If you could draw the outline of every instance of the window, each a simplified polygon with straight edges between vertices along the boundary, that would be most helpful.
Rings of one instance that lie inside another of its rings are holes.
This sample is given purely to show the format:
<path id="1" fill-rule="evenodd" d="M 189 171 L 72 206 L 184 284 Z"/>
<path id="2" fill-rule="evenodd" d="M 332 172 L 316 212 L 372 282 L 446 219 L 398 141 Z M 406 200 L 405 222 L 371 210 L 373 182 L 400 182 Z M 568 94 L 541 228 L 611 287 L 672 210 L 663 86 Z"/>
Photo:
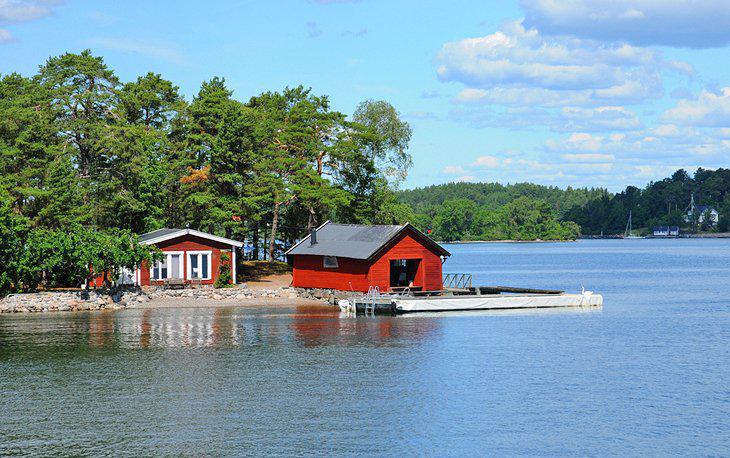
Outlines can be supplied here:
<path id="1" fill-rule="evenodd" d="M 338 268 L 338 262 L 337 257 L 333 256 L 324 256 L 323 259 L 323 267 L 326 268 Z"/>
<path id="2" fill-rule="evenodd" d="M 211 279 L 211 272 L 212 268 L 211 264 L 212 260 L 212 251 L 190 251 L 188 254 L 188 279 L 209 280 Z"/>
<path id="3" fill-rule="evenodd" d="M 170 278 L 182 278 L 182 252 L 166 252 L 164 257 L 160 260 L 154 263 L 151 269 L 151 279 L 156 280 L 164 280 Z"/>

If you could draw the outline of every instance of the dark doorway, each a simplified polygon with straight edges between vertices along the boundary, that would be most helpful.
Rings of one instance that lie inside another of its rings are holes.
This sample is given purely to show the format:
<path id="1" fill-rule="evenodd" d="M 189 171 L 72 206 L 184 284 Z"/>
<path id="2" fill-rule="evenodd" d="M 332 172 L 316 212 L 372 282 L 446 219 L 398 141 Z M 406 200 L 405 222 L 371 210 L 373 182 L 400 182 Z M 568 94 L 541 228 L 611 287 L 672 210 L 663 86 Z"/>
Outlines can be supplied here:
<path id="1" fill-rule="evenodd" d="M 391 288 L 399 288 L 419 286 L 416 278 L 421 259 L 399 259 L 390 261 L 390 284 Z"/>

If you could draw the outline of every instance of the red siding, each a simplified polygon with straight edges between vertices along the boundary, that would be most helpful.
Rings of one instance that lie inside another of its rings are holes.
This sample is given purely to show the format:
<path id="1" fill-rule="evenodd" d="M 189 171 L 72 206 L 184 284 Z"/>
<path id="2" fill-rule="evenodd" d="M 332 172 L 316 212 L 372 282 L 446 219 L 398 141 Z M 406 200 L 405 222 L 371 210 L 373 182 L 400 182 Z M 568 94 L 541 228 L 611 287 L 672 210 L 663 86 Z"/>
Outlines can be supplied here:
<path id="1" fill-rule="evenodd" d="M 414 283 L 415 287 L 421 287 L 425 290 L 442 290 L 442 265 L 440 256 L 407 233 L 405 233 L 392 242 L 383 254 L 371 265 L 369 273 L 370 281 L 373 286 L 378 286 L 381 291 L 389 290 L 390 280 L 390 261 L 400 259 L 421 259 Z"/>
<path id="2" fill-rule="evenodd" d="M 186 235 L 155 244 L 156 246 L 164 252 L 173 251 L 211 251 L 211 280 L 202 280 L 202 284 L 213 284 L 217 278 L 220 264 L 221 250 L 230 251 L 232 247 L 223 243 L 218 242 L 190 235 Z M 140 284 L 145 286 L 162 284 L 162 281 L 151 280 L 150 270 L 149 266 L 143 265 L 140 271 Z M 187 252 L 183 257 L 183 273 L 187 283 Z M 229 252 L 229 256 L 232 263 L 232 257 Z"/>
<path id="3" fill-rule="evenodd" d="M 292 285 L 296 287 L 309 288 L 322 288 L 344 290 L 367 291 L 369 286 L 368 273 L 369 261 L 338 257 L 338 269 L 324 268 L 322 256 L 304 255 L 294 255 Z"/>
<path id="4" fill-rule="evenodd" d="M 439 254 L 416 239 L 410 233 L 406 232 L 390 242 L 373 262 L 338 257 L 339 268 L 335 269 L 327 269 L 323 267 L 323 257 L 310 255 L 293 255 L 293 286 L 307 288 L 321 288 L 343 290 L 351 290 L 366 292 L 370 286 L 378 286 L 381 291 L 388 291 L 390 286 L 390 261 L 398 259 L 421 259 L 413 286 L 421 287 L 425 290 L 442 290 L 442 264 Z"/>

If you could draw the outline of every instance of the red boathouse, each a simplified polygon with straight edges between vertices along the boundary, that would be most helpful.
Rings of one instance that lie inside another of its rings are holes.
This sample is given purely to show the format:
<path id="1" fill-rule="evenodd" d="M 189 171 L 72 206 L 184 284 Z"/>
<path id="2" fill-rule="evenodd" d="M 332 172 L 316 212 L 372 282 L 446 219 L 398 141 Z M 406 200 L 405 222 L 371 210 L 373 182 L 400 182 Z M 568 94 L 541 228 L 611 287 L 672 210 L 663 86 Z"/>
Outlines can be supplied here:
<path id="1" fill-rule="evenodd" d="M 293 287 L 318 288 L 367 292 L 370 287 L 377 287 L 383 292 L 407 287 L 413 290 L 442 290 L 442 262 L 451 254 L 434 241 L 411 225 L 378 225 L 374 226 L 342 224 L 336 224 L 328 221 L 287 251 L 286 255 L 293 264 Z"/>

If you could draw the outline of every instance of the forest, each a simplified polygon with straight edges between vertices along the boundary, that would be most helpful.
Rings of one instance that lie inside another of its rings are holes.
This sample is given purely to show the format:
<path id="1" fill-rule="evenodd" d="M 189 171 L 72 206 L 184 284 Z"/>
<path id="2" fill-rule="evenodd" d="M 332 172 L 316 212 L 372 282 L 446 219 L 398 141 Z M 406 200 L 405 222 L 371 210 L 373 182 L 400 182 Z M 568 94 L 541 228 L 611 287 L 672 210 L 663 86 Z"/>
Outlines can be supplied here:
<path id="1" fill-rule="evenodd" d="M 264 246 L 269 260 L 278 257 L 286 245 L 327 219 L 357 223 L 394 223 L 407 219 L 408 206 L 398 202 L 393 191 L 406 176 L 412 160 L 407 150 L 412 130 L 387 101 L 364 100 L 350 117 L 331 108 L 329 99 L 302 86 L 261 93 L 243 101 L 236 99 L 223 78 L 216 77 L 204 82 L 192 100 L 185 100 L 176 84 L 152 72 L 128 82 L 121 81 L 101 57 L 86 51 L 48 58 L 35 75 L 7 74 L 0 79 L 0 252 L 4 260 L 0 270 L 0 292 L 34 290 L 41 282 L 49 286 L 78 286 L 89 273 L 87 268 L 128 267 L 155 254 L 137 248 L 136 235 L 163 227 L 188 227 L 255 243 L 255 251 Z"/>
<path id="2" fill-rule="evenodd" d="M 634 228 L 647 234 L 653 226 L 664 225 L 680 226 L 685 232 L 712 231 L 727 232 L 730 225 L 730 170 L 722 168 L 713 171 L 700 168 L 691 176 L 681 168 L 670 177 L 648 184 L 642 189 L 632 186 L 619 193 L 611 193 L 602 188 L 559 188 L 526 183 L 507 185 L 496 183 L 448 183 L 398 192 L 398 199 L 412 210 L 414 223 L 440 240 L 496 240 L 573 239 L 579 235 L 612 235 L 624 233 L 630 211 Z M 717 209 L 720 216 L 715 225 L 707 219 L 700 225 L 697 217 L 686 218 L 693 196 L 696 206 L 704 205 Z"/>

